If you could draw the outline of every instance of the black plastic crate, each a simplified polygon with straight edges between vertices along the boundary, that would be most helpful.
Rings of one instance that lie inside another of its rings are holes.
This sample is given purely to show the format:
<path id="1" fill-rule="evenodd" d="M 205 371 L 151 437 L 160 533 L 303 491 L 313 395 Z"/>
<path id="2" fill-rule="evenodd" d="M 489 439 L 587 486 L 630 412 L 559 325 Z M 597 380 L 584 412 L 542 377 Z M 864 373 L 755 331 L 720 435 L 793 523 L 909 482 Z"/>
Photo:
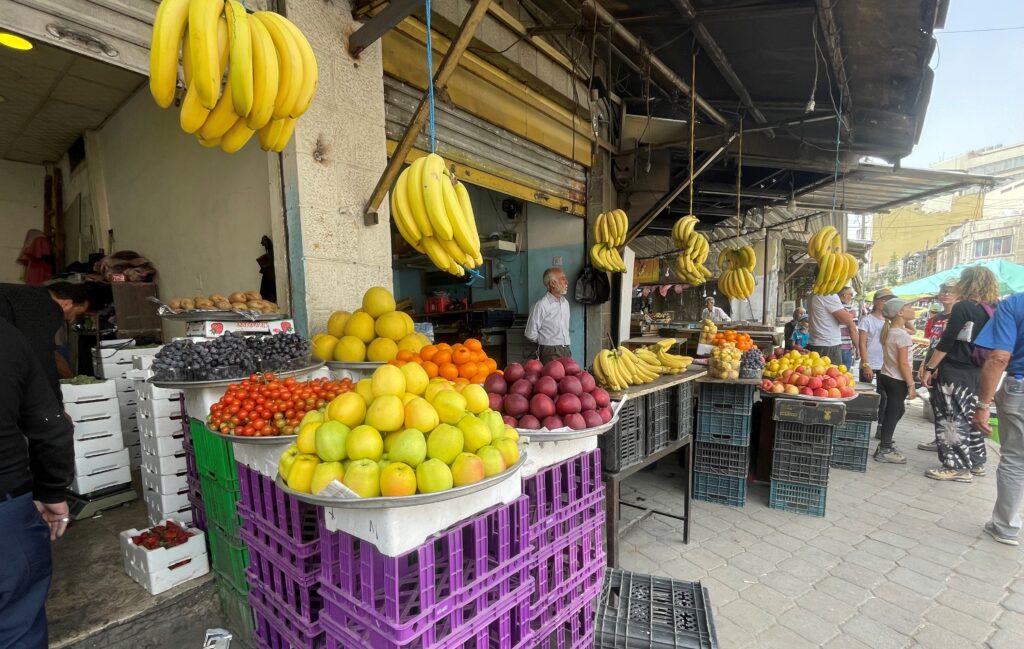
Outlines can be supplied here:
<path id="1" fill-rule="evenodd" d="M 775 421 L 774 452 L 787 452 L 810 453 L 827 456 L 831 453 L 833 427 L 820 425 L 807 425 L 795 422 L 781 421 Z"/>
<path id="2" fill-rule="evenodd" d="M 701 383 L 698 405 L 698 410 L 705 410 L 713 406 L 720 410 L 727 408 L 748 414 L 753 404 L 755 390 L 757 386 L 744 384 L 716 383 Z"/>
<path id="3" fill-rule="evenodd" d="M 669 390 L 660 390 L 644 396 L 646 412 L 646 453 L 651 454 L 668 446 L 672 429 L 671 394 Z"/>
<path id="4" fill-rule="evenodd" d="M 788 482 L 820 486 L 827 486 L 828 482 L 831 455 L 827 455 L 776 450 L 773 456 L 773 460 L 771 477 L 772 481 L 780 480 Z"/>
<path id="5" fill-rule="evenodd" d="M 619 471 L 640 461 L 645 457 L 645 400 L 640 398 L 626 400 L 620 408 L 616 425 L 610 430 L 600 437 L 603 462 L 605 470 L 614 472 Z"/>
<path id="6" fill-rule="evenodd" d="M 751 418 L 750 414 L 724 412 L 709 412 L 698 408 L 696 432 L 696 441 L 726 444 L 737 446 L 749 446 L 751 427 Z"/>
<path id="7" fill-rule="evenodd" d="M 684 439 L 693 435 L 694 415 L 694 381 L 688 381 L 677 386 L 674 391 L 674 418 L 670 434 L 670 440 L 674 441 Z"/>
<path id="8" fill-rule="evenodd" d="M 746 477 L 734 477 L 698 472 L 694 472 L 694 480 L 693 499 L 737 507 L 744 507 L 747 488 Z"/>
<path id="9" fill-rule="evenodd" d="M 718 644 L 708 590 L 699 583 L 658 577 L 614 569 L 607 569 L 602 592 L 595 617 L 595 649 L 718 649 Z"/>
<path id="10" fill-rule="evenodd" d="M 837 426 L 833 429 L 832 435 L 833 443 L 835 444 L 854 445 L 861 446 L 862 444 L 866 447 L 870 441 L 871 433 L 871 421 L 847 420 L 844 424 Z"/>
<path id="11" fill-rule="evenodd" d="M 853 446 L 841 444 L 834 444 L 833 451 L 830 464 L 832 468 L 862 472 L 866 472 L 869 453 L 869 447 L 866 443 L 864 446 Z"/>
<path id="12" fill-rule="evenodd" d="M 776 398 L 772 418 L 777 421 L 795 422 L 810 425 L 820 425 L 835 426 L 840 425 L 845 422 L 846 409 L 845 404 L 841 402 L 811 401 L 794 399 Z"/>
<path id="13" fill-rule="evenodd" d="M 786 511 L 824 518 L 826 508 L 827 486 L 820 486 L 792 483 L 772 479 L 770 488 L 769 507 Z"/>
<path id="14" fill-rule="evenodd" d="M 749 447 L 705 442 L 695 442 L 695 448 L 694 471 L 731 477 L 746 477 L 749 469 Z"/>
<path id="15" fill-rule="evenodd" d="M 876 392 L 862 392 L 858 391 L 856 398 L 850 401 L 846 402 L 846 419 L 860 421 L 878 421 L 878 410 L 880 403 L 880 394 Z"/>

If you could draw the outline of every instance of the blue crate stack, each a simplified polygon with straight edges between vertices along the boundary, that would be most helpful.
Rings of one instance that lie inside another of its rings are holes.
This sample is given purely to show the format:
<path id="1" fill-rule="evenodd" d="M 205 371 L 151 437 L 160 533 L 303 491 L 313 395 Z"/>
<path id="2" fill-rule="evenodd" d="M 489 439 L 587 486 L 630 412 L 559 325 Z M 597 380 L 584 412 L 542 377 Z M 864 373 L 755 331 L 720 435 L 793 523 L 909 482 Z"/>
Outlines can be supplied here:
<path id="1" fill-rule="evenodd" d="M 751 412 L 756 386 L 739 384 L 713 383 L 701 383 L 697 411 L 695 448 L 693 497 L 699 500 L 739 507 L 745 505 L 751 424 Z"/>
<path id="2" fill-rule="evenodd" d="M 777 399 L 773 413 L 775 430 L 769 506 L 776 509 L 818 517 L 825 515 L 829 474 L 833 453 L 835 430 L 845 422 L 845 407 L 841 404 L 831 404 L 782 399 Z M 823 408 L 830 410 L 826 417 Z"/>

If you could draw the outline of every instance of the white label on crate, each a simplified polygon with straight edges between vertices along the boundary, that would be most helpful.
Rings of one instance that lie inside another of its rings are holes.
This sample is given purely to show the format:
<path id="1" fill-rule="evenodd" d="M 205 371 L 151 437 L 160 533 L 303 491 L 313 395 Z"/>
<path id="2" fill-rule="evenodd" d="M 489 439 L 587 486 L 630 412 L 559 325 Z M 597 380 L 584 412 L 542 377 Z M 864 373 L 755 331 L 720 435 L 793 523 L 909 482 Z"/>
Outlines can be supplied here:
<path id="1" fill-rule="evenodd" d="M 253 322 L 245 321 L 233 322 L 211 321 L 201 321 L 189 322 L 186 326 L 186 335 L 201 337 L 218 337 L 227 332 L 246 334 L 272 334 L 286 332 L 294 333 L 294 321 L 289 319 Z"/>

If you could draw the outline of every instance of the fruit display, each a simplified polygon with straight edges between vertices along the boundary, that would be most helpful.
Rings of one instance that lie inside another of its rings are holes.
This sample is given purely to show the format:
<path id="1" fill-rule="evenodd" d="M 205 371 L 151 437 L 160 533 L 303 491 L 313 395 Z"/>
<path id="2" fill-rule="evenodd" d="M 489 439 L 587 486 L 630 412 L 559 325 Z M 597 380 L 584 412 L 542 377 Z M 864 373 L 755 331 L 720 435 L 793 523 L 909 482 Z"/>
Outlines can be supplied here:
<path id="1" fill-rule="evenodd" d="M 602 350 L 595 356 L 592 367 L 599 384 L 612 390 L 619 391 L 631 385 L 646 384 L 664 374 L 677 374 L 686 370 L 693 361 L 693 357 L 671 354 L 667 351 L 675 343 L 675 339 L 664 339 L 655 344 L 635 352 L 621 346 L 614 350 Z"/>
<path id="2" fill-rule="evenodd" d="M 743 352 L 739 350 L 734 342 L 726 342 L 716 346 L 712 351 L 708 366 L 709 368 L 708 373 L 712 378 L 725 379 L 735 379 L 739 378 L 739 371 L 741 367 L 741 360 Z"/>
<path id="3" fill-rule="evenodd" d="M 405 311 L 396 311 L 396 302 L 390 291 L 381 287 L 372 287 L 363 294 L 361 307 L 353 312 L 341 310 L 335 312 L 329 317 L 326 332 L 320 332 L 313 336 L 311 343 L 313 355 L 321 360 L 353 363 L 366 362 L 388 362 L 396 359 L 401 351 L 416 353 L 430 341 L 422 334 L 415 332 L 412 318 Z"/>
<path id="4" fill-rule="evenodd" d="M 721 345 L 727 343 L 733 343 L 738 350 L 742 352 L 755 348 L 753 341 L 749 335 L 745 333 L 732 330 L 726 330 L 715 333 L 711 339 L 711 344 L 716 345 Z"/>
<path id="5" fill-rule="evenodd" d="M 162 548 L 172 548 L 187 543 L 196 532 L 190 531 L 173 521 L 169 520 L 164 523 L 160 524 L 131 537 L 131 542 L 148 550 L 154 550 Z"/>
<path id="6" fill-rule="evenodd" d="M 704 265 L 709 253 L 709 242 L 704 236 L 693 229 L 700 222 L 694 215 L 688 215 L 679 219 L 673 227 L 672 234 L 673 242 L 680 252 L 675 261 L 674 271 L 677 278 L 691 285 L 701 285 L 713 274 Z"/>
<path id="7" fill-rule="evenodd" d="M 457 276 L 465 276 L 465 268 L 475 268 L 483 264 L 477 227 L 468 191 L 455 177 L 439 155 L 432 153 L 416 160 L 400 174 L 391 193 L 391 213 L 399 233 L 417 251 L 426 254 L 439 269 Z"/>
<path id="8" fill-rule="evenodd" d="M 740 365 L 740 378 L 748 379 L 761 377 L 765 366 L 765 360 L 763 355 L 759 350 L 755 348 L 742 353 Z"/>
<path id="9" fill-rule="evenodd" d="M 795 395 L 799 394 L 810 397 L 846 398 L 855 396 L 855 379 L 844 365 L 834 365 L 827 356 L 821 356 L 816 352 L 803 353 L 797 350 L 791 350 L 778 355 L 779 349 L 765 365 L 761 389 L 766 392 Z"/>
<path id="10" fill-rule="evenodd" d="M 247 292 L 236 292 L 226 296 L 215 293 L 207 297 L 181 298 L 173 298 L 167 301 L 167 305 L 173 312 L 204 311 L 252 311 L 270 314 L 277 314 L 282 313 L 277 304 L 264 300 L 259 292 L 251 291 Z"/>
<path id="11" fill-rule="evenodd" d="M 163 346 L 155 356 L 152 368 L 156 379 L 166 381 L 199 381 L 243 378 L 257 371 L 279 371 L 298 369 L 309 364 L 310 344 L 306 338 L 294 333 L 279 333 L 267 336 L 246 336 L 229 331 L 218 337 L 198 342 L 191 339 L 179 339 Z"/>
<path id="12" fill-rule="evenodd" d="M 222 397 L 212 406 L 206 423 L 209 429 L 225 434 L 252 437 L 265 437 L 297 434 L 301 425 L 337 396 L 352 391 L 355 387 L 349 378 L 336 381 L 323 378 L 303 381 L 292 378 L 281 379 L 270 373 L 252 375 L 243 381 L 229 385 Z"/>
<path id="13" fill-rule="evenodd" d="M 181 56 L 185 94 L 181 101 L 180 126 L 187 133 L 194 134 L 204 147 L 218 146 L 227 153 L 239 151 L 258 130 L 260 146 L 265 150 L 282 151 L 292 136 L 296 121 L 308 108 L 316 92 L 318 79 L 318 67 L 314 52 L 303 33 L 290 21 L 277 13 L 260 11 L 249 15 L 239 0 L 162 0 L 155 15 L 150 52 L 150 92 L 161 108 L 171 107 L 177 91 L 179 52 Z"/>
<path id="14" fill-rule="evenodd" d="M 833 226 L 829 225 L 818 230 L 808 242 L 808 255 L 817 261 L 819 269 L 816 280 L 812 288 L 812 292 L 819 295 L 829 295 L 837 293 L 850 279 L 856 276 L 859 271 L 859 264 L 854 256 L 842 250 L 842 236 Z"/>
<path id="15" fill-rule="evenodd" d="M 408 363 L 418 363 L 426 372 L 429 378 L 441 377 L 457 383 L 483 384 L 489 375 L 497 370 L 497 363 L 483 351 L 482 343 L 476 339 L 470 338 L 463 342 L 452 345 L 441 343 L 436 345 L 430 344 L 424 346 L 416 352 L 409 350 L 401 350 L 391 364 L 401 367 Z"/>
<path id="16" fill-rule="evenodd" d="M 706 319 L 702 322 L 701 333 L 698 339 L 698 344 L 705 344 L 710 345 L 718 331 L 717 325 L 711 319 Z"/>
<path id="17" fill-rule="evenodd" d="M 318 494 L 335 480 L 363 498 L 407 496 L 438 492 L 475 483 L 506 471 L 519 461 L 518 432 L 489 407 L 488 395 L 482 386 L 469 384 L 458 385 L 443 378 L 429 379 L 421 366 L 409 362 L 400 368 L 389 364 L 376 368 L 371 378 L 359 381 L 353 391 L 339 394 L 318 410 L 310 412 L 299 426 L 297 441 L 283 452 L 279 462 L 279 475 L 293 491 Z"/>
<path id="18" fill-rule="evenodd" d="M 524 364 L 512 363 L 503 371 L 490 374 L 484 384 L 491 408 L 504 414 L 506 423 L 521 429 L 534 430 L 544 429 L 551 430 L 567 428 L 578 430 L 599 426 L 611 420 L 613 415 L 608 392 L 598 386 L 594 376 L 584 370 L 571 358 L 560 358 L 544 364 L 534 358 Z"/>
<path id="19" fill-rule="evenodd" d="M 590 250 L 590 257 L 592 265 L 597 269 L 608 272 L 626 272 L 626 267 L 617 249 L 625 244 L 625 239 L 629 224 L 628 218 L 625 212 L 619 209 L 599 214 L 593 226 L 593 236 L 595 243 Z"/>
<path id="20" fill-rule="evenodd" d="M 718 285 L 721 292 L 731 299 L 747 300 L 753 292 L 755 285 L 755 279 L 752 272 L 756 265 L 756 257 L 753 249 L 749 244 L 741 247 L 727 248 L 722 250 L 717 259 L 717 265 L 722 272 L 718 280 Z"/>

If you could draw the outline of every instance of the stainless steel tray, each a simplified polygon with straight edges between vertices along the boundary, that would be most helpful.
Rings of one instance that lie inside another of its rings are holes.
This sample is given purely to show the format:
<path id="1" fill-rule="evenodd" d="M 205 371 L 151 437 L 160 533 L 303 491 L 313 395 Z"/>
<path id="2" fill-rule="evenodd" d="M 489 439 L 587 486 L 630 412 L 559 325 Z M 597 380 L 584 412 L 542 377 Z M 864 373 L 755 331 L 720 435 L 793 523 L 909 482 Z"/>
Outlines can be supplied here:
<path id="1" fill-rule="evenodd" d="M 858 395 L 851 397 L 840 398 L 811 396 L 800 394 L 795 394 L 777 393 L 760 390 L 762 396 L 767 396 L 777 398 L 802 400 L 816 402 L 831 402 L 835 403 L 844 402 L 848 402 L 856 399 Z"/>
<path id="2" fill-rule="evenodd" d="M 248 376 L 231 379 L 224 379 L 205 381 L 160 381 L 153 378 L 147 379 L 148 382 L 157 387 L 172 389 L 207 388 L 224 387 L 245 380 Z M 310 373 L 324 366 L 324 362 L 320 361 L 306 367 L 298 369 L 279 372 L 274 372 L 275 376 L 285 378 L 299 376 Z"/>
<path id="3" fill-rule="evenodd" d="M 164 320 L 192 322 L 215 320 L 227 322 L 244 321 L 256 322 L 260 321 L 283 320 L 289 319 L 288 314 L 281 313 L 271 314 L 255 311 L 211 310 L 193 310 L 189 311 L 168 311 L 159 314 Z"/>
<path id="4" fill-rule="evenodd" d="M 384 363 L 378 362 L 352 362 L 330 361 L 326 361 L 326 365 L 329 370 L 368 371 L 373 370 L 385 364 Z"/>
<path id="5" fill-rule="evenodd" d="M 293 443 L 297 440 L 298 435 L 264 436 L 259 437 L 251 436 L 244 436 L 225 434 L 213 430 L 206 427 L 211 434 L 234 443 L 241 444 L 264 445 L 281 445 Z"/>
<path id="6" fill-rule="evenodd" d="M 354 498 L 348 499 L 323 497 L 293 490 L 288 487 L 280 475 L 276 476 L 276 484 L 280 489 L 302 501 L 319 506 L 343 509 L 380 509 L 412 506 L 443 502 L 462 496 L 476 493 L 506 480 L 516 474 L 516 470 L 523 465 L 527 457 L 526 452 L 521 452 L 519 461 L 502 473 L 473 484 L 440 492 L 399 497 Z"/>
<path id="7" fill-rule="evenodd" d="M 618 416 L 616 414 L 609 422 L 596 427 L 577 430 L 567 430 L 551 431 L 524 429 L 516 429 L 521 438 L 525 438 L 531 442 L 545 442 L 577 440 L 602 434 L 614 427 L 618 420 Z"/>

